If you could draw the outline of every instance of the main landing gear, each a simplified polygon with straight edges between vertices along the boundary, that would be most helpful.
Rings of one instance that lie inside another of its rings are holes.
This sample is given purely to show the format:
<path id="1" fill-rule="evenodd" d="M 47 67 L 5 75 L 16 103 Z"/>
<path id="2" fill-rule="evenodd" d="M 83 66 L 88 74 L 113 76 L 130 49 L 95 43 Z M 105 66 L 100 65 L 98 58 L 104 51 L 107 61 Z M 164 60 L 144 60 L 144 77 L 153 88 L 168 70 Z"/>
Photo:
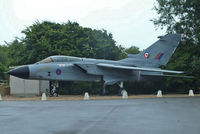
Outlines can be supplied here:
<path id="1" fill-rule="evenodd" d="M 124 91 L 125 91 L 127 90 L 123 89 L 124 87 L 123 86 L 123 82 L 122 81 L 119 83 L 118 84 L 120 88 L 119 93 L 117 93 L 121 96 L 122 96 Z"/>
<path id="2" fill-rule="evenodd" d="M 105 95 L 106 93 L 106 85 L 104 79 L 103 81 L 103 76 L 101 79 L 101 85 L 102 87 L 100 91 L 100 95 Z"/>
<path id="3" fill-rule="evenodd" d="M 102 87 L 100 91 L 100 95 L 105 95 L 106 93 L 106 84 L 104 80 L 103 79 L 102 77 L 101 82 L 101 87 Z M 121 97 L 122 96 L 124 92 L 125 91 L 127 90 L 124 89 L 123 82 L 122 80 L 121 82 L 117 83 L 119 85 L 120 89 L 118 93 Z"/>

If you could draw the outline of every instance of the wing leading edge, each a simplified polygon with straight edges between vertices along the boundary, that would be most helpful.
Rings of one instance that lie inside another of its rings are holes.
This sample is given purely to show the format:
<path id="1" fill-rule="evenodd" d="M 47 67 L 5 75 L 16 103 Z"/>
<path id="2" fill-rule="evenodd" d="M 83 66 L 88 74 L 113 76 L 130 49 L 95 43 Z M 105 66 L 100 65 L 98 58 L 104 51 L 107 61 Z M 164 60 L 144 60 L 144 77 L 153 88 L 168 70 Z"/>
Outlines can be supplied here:
<path id="1" fill-rule="evenodd" d="M 185 72 L 181 71 L 176 71 L 168 70 L 164 70 L 157 68 L 145 68 L 139 67 L 125 66 L 110 64 L 100 63 L 98 64 L 97 65 L 97 66 L 107 68 L 109 68 L 121 69 L 130 70 L 141 71 L 156 72 L 170 73 L 177 74 L 182 74 Z"/>

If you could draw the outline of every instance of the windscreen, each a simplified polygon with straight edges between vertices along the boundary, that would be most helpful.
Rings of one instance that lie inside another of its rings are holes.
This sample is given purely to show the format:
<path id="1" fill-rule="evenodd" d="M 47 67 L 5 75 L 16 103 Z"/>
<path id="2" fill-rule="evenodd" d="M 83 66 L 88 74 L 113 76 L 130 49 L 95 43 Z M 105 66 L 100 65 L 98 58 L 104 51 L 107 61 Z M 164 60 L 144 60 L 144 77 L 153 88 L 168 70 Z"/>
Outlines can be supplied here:
<path id="1" fill-rule="evenodd" d="M 48 63 L 52 62 L 52 60 L 49 56 L 48 58 L 46 58 L 39 62 L 37 63 Z"/>

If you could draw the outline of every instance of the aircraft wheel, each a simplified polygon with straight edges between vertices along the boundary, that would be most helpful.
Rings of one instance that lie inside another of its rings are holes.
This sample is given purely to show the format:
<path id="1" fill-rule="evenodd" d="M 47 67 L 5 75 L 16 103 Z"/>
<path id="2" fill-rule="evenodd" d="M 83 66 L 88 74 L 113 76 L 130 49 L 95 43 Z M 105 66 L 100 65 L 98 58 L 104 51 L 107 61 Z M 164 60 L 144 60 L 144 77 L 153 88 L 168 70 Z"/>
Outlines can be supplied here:
<path id="1" fill-rule="evenodd" d="M 58 97 L 58 93 L 54 93 L 53 95 L 54 97 Z"/>
<path id="2" fill-rule="evenodd" d="M 53 96 L 55 92 L 52 90 L 50 92 L 51 97 L 52 96 Z"/>

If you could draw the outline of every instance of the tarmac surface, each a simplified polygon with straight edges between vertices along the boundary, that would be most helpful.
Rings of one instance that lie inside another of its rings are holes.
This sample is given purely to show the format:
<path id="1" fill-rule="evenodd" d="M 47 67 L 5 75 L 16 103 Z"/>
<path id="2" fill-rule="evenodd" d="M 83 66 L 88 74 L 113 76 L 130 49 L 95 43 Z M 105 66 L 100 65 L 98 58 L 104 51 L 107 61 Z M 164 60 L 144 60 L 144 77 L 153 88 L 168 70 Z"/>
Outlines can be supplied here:
<path id="1" fill-rule="evenodd" d="M 83 101 L 79 100 L 73 101 L 0 101 L 0 134 L 74 134 L 171 134 L 200 134 L 200 97 L 186 97 L 182 98 L 151 98 L 139 99 L 117 100 L 95 100 Z"/>

